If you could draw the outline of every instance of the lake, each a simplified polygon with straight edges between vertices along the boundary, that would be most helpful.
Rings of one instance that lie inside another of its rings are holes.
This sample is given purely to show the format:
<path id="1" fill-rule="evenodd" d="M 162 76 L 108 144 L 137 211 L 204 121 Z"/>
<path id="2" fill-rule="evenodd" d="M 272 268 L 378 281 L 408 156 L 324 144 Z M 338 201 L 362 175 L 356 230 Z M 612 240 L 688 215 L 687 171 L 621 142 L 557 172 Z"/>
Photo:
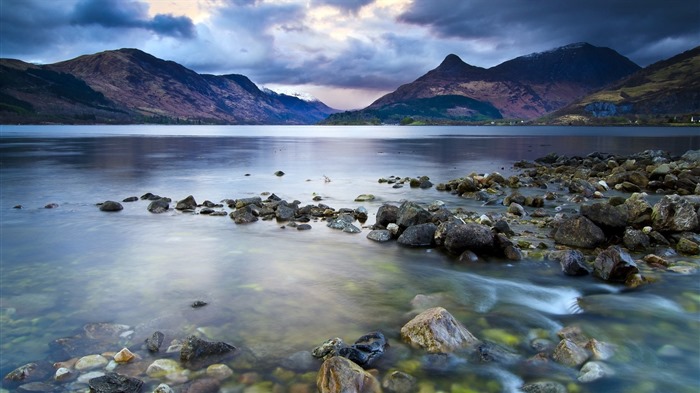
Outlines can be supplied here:
<path id="1" fill-rule="evenodd" d="M 152 193 L 178 201 L 192 194 L 198 203 L 273 194 L 304 205 L 322 203 L 337 209 L 366 207 L 370 226 L 380 205 L 408 200 L 427 205 L 439 199 L 450 209 L 505 213 L 504 206 L 489 206 L 434 189 L 399 188 L 377 181 L 381 178 L 428 176 L 435 185 L 474 172 L 514 175 L 513 163 L 555 153 L 573 156 L 596 152 L 630 154 L 656 148 L 678 155 L 700 148 L 699 128 L 476 127 L 160 126 L 0 126 L 0 373 L 5 374 L 26 363 L 46 359 L 57 362 L 47 343 L 76 333 L 87 323 L 102 322 L 128 325 L 137 333 L 115 344 L 114 352 L 124 345 L 141 352 L 139 334 L 156 330 L 166 332 L 166 342 L 192 334 L 244 348 L 261 361 L 250 368 L 232 362 L 234 376 L 222 382 L 221 392 L 243 391 L 242 375 L 255 371 L 259 380 L 287 391 L 302 385 L 315 392 L 315 369 L 282 378 L 276 369 L 294 353 L 311 350 L 333 336 L 350 343 L 368 332 L 380 330 L 391 344 L 378 368 L 380 377 L 395 369 L 416 376 L 424 391 L 469 392 L 517 392 L 522 384 L 545 379 L 561 382 L 571 392 L 697 392 L 700 387 L 700 285 L 697 272 L 687 275 L 646 272 L 659 280 L 634 291 L 589 277 L 564 277 L 558 264 L 529 253 L 520 263 L 496 260 L 464 265 L 440 250 L 404 248 L 394 243 L 377 243 L 367 239 L 368 227 L 354 235 L 327 228 L 324 221 L 310 222 L 312 230 L 301 231 L 271 220 L 237 226 L 230 218 L 180 212 L 173 209 L 159 215 L 147 212 L 148 201 L 125 202 L 122 212 L 102 213 L 96 203 Z M 468 359 L 451 359 L 455 365 L 437 367 L 424 354 L 401 343 L 398 330 L 424 307 L 418 299 L 444 307 L 478 338 L 492 340 L 527 358 L 537 353 L 529 344 L 535 336 L 553 340 L 563 326 L 578 326 L 590 336 L 617 348 L 607 363 L 615 374 L 590 384 L 577 382 L 577 370 L 551 364 L 543 370 L 521 364 L 474 364 Z M 562 199 L 546 206 L 549 211 L 563 207 L 575 212 L 576 206 Z M 74 382 L 59 384 L 61 390 L 78 390 L 86 386 Z M 359 194 L 374 194 L 375 201 L 354 202 Z M 159 381 L 147 380 L 143 391 L 152 391 Z M 209 303 L 203 308 L 190 307 L 197 299 Z M 699 258 L 685 257 L 697 265 Z"/>

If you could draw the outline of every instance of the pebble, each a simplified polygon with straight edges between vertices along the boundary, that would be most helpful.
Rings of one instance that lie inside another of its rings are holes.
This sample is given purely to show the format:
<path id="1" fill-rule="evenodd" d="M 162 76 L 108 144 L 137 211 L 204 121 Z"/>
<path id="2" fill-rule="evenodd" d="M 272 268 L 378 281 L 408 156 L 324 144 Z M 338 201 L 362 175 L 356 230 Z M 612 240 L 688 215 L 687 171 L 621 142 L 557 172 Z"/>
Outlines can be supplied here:
<path id="1" fill-rule="evenodd" d="M 134 358 L 136 356 L 127 348 L 123 348 L 123 349 L 118 352 L 118 353 L 114 355 L 114 360 L 119 363 L 124 363 L 128 362 Z"/>
<path id="2" fill-rule="evenodd" d="M 104 356 L 98 354 L 96 355 L 88 355 L 81 358 L 76 362 L 75 367 L 76 370 L 82 371 L 105 367 L 109 362 Z"/>

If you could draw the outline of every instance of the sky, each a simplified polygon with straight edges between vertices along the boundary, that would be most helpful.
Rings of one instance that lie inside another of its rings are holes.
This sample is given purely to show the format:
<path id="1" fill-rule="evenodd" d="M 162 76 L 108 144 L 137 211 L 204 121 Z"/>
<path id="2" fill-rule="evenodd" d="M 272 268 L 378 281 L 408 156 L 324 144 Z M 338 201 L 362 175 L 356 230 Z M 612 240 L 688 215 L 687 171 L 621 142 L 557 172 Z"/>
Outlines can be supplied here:
<path id="1" fill-rule="evenodd" d="M 612 48 L 643 67 L 700 45 L 700 0 L 0 0 L 0 57 L 42 64 L 71 59 L 81 55 L 122 48 L 138 48 L 159 58 L 174 61 L 200 73 L 217 74 L 244 74 L 257 84 L 277 91 L 307 93 L 338 109 L 361 109 L 381 96 L 437 67 L 448 54 L 455 53 L 469 64 L 489 68 L 516 57 L 578 42 Z"/>

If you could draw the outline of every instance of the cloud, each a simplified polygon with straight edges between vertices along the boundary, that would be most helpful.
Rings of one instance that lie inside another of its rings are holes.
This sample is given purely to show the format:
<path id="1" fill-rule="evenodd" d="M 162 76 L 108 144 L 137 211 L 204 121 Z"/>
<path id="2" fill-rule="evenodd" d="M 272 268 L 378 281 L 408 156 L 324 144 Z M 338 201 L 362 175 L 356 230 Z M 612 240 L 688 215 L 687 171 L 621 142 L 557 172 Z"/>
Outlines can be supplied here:
<path id="1" fill-rule="evenodd" d="M 374 2 L 374 0 L 311 0 L 311 6 L 315 6 L 324 5 L 332 6 L 343 10 L 348 12 L 357 13 L 361 8 Z"/>
<path id="2" fill-rule="evenodd" d="M 149 30 L 159 35 L 187 38 L 193 38 L 196 34 L 194 24 L 190 18 L 183 16 L 176 17 L 170 14 L 158 14 L 150 19 L 148 15 L 148 4 L 139 1 L 125 0 L 81 0 L 74 7 L 71 23 L 81 26 L 97 25 L 107 28 L 139 28 Z"/>
<path id="3" fill-rule="evenodd" d="M 658 43 L 671 38 L 683 42 L 687 49 L 700 42 L 698 19 L 700 3 L 681 0 L 670 0 L 662 2 L 651 0 L 625 1 L 594 0 L 578 1 L 546 1 L 542 0 L 524 1 L 474 0 L 467 2 L 456 2 L 449 0 L 415 0 L 409 8 L 398 18 L 399 22 L 429 28 L 437 37 L 462 39 L 487 51 L 507 51 L 511 53 L 519 47 L 527 53 L 559 46 L 575 42 L 586 41 L 594 45 L 610 47 L 626 55 L 634 56 L 633 60 L 643 65 L 660 58 L 658 50 L 654 59 L 640 51 L 641 47 Z M 676 53 L 674 47 L 663 54 L 669 56 Z"/>

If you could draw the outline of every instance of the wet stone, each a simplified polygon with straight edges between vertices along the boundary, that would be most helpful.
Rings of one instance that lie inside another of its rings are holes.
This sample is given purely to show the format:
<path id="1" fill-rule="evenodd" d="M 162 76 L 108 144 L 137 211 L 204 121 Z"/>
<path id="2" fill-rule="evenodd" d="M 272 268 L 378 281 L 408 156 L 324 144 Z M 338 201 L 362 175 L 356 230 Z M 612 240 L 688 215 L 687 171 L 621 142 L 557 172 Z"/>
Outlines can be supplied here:
<path id="1" fill-rule="evenodd" d="M 118 202 L 112 201 L 106 201 L 101 204 L 99 208 L 101 211 L 110 212 L 115 212 L 123 210 L 123 206 Z"/>
<path id="2" fill-rule="evenodd" d="M 143 381 L 114 373 L 109 373 L 103 376 L 91 379 L 88 383 L 89 384 L 91 393 L 139 393 L 141 390 L 143 385 Z"/>
<path id="3" fill-rule="evenodd" d="M 164 334 L 160 331 L 156 331 L 148 338 L 145 341 L 146 346 L 149 352 L 158 352 L 163 342 L 164 338 Z"/>
<path id="4" fill-rule="evenodd" d="M 374 241 L 379 242 L 386 242 L 391 240 L 392 239 L 392 235 L 390 231 L 381 229 L 383 230 L 373 230 L 368 233 L 367 238 Z"/>
<path id="5" fill-rule="evenodd" d="M 180 351 L 180 361 L 186 364 L 196 364 L 203 363 L 207 361 L 212 361 L 213 364 L 222 357 L 235 351 L 235 347 L 229 344 L 222 342 L 211 342 L 203 340 L 195 336 L 190 336 L 186 338 Z"/>

